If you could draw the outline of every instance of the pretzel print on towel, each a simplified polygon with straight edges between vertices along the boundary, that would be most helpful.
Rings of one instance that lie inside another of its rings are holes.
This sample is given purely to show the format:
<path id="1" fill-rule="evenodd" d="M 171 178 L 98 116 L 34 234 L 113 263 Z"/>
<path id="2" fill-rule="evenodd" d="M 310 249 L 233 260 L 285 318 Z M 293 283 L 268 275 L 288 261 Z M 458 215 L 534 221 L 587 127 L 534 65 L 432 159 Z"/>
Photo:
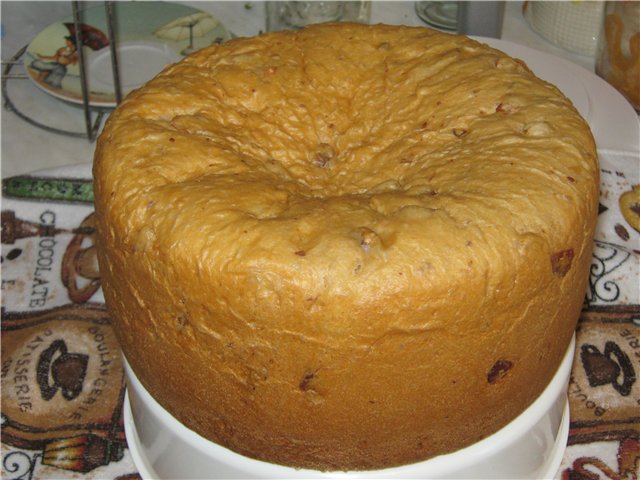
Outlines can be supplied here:
<path id="1" fill-rule="evenodd" d="M 601 165 L 599 218 L 596 230 L 589 284 L 586 297 L 589 305 L 601 305 L 624 304 L 631 305 L 640 303 L 640 290 L 637 285 L 640 274 L 640 200 L 639 172 L 634 167 L 638 160 L 632 155 L 611 151 L 599 151 Z"/>
<path id="2" fill-rule="evenodd" d="M 91 181 L 86 179 L 37 177 L 24 176 L 9 179 L 3 183 L 4 207 L 2 214 L 2 255 L 3 277 L 2 282 L 3 304 L 12 310 L 40 310 L 57 307 L 69 302 L 83 303 L 91 299 L 101 301 L 100 280 L 94 243 L 94 227 L 92 202 L 93 196 Z"/>

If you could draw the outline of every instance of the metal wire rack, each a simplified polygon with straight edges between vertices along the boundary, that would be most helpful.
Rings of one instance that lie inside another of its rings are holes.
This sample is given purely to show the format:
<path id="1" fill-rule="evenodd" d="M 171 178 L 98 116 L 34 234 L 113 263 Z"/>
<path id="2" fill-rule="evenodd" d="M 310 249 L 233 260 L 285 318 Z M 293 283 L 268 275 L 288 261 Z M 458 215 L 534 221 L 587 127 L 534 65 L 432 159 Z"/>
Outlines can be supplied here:
<path id="1" fill-rule="evenodd" d="M 84 117 L 85 131 L 72 131 L 56 128 L 33 119 L 18 109 L 9 96 L 8 87 L 8 81 L 29 79 L 27 73 L 15 73 L 14 68 L 23 65 L 22 58 L 29 46 L 24 46 L 7 61 L 3 63 L 1 84 L 4 108 L 8 111 L 12 112 L 27 122 L 37 127 L 53 133 L 75 137 L 85 138 L 91 141 L 95 140 L 103 118 L 110 112 L 109 108 L 91 106 L 89 100 L 89 90 L 85 60 L 82 48 L 78 48 L 78 60 L 80 75 L 80 81 L 82 97 L 82 110 Z M 116 50 L 114 19 L 114 1 L 104 1 L 111 59 L 112 72 L 115 88 L 116 105 L 120 103 L 122 98 L 120 75 Z M 78 1 L 72 1 L 71 4 L 76 44 L 81 46 L 81 17 L 82 11 Z"/>

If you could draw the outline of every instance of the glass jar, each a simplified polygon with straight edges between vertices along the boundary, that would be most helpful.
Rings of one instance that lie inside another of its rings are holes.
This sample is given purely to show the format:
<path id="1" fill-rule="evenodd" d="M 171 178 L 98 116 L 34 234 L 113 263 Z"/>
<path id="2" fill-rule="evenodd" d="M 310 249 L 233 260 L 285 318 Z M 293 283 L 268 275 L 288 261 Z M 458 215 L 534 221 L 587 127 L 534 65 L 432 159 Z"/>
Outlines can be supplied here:
<path id="1" fill-rule="evenodd" d="M 623 94 L 635 109 L 640 112 L 640 2 L 634 1 L 610 1 L 606 4 L 603 28 L 599 39 L 596 66 L 596 73 L 603 78 Z"/>
<path id="2" fill-rule="evenodd" d="M 346 21 L 351 22 L 368 23 L 370 19 L 371 5 L 371 0 L 327 1 L 314 1 L 266 1 L 266 31 L 275 31 L 285 29 L 295 29 L 314 23 Z"/>

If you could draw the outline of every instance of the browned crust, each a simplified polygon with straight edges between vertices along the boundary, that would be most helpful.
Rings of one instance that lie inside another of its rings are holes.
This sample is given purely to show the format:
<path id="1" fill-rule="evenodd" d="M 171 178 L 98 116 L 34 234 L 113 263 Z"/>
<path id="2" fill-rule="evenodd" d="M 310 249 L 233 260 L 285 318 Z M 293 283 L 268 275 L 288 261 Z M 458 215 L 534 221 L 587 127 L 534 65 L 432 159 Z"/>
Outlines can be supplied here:
<path id="1" fill-rule="evenodd" d="M 100 263 L 106 300 L 126 356 L 143 384 L 166 409 L 201 435 L 248 456 L 292 466 L 321 469 L 374 469 L 419 461 L 469 445 L 507 424 L 537 397 L 554 374 L 573 334 L 585 291 L 597 211 L 598 167 L 592 135 L 569 101 L 553 87 L 535 78 L 522 63 L 470 40 L 416 27 L 328 25 L 232 41 L 197 53 L 132 94 L 111 117 L 97 145 L 94 168 Z"/>

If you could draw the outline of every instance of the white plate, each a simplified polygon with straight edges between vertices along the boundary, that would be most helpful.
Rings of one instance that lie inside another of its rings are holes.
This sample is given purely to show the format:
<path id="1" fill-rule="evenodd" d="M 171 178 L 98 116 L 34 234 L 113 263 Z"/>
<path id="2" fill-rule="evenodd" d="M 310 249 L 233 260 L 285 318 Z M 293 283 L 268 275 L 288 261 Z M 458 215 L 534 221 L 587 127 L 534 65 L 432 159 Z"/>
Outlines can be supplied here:
<path id="1" fill-rule="evenodd" d="M 230 35 L 224 26 L 209 14 L 185 5 L 167 2 L 128 2 L 114 2 L 114 13 L 118 62 L 123 96 L 152 78 L 166 66 L 179 60 L 185 55 L 200 48 L 229 39 Z M 50 25 L 37 35 L 28 46 L 24 61 L 29 76 L 37 86 L 54 97 L 77 104 L 83 103 L 77 50 L 73 43 L 75 28 L 71 16 Z M 83 49 L 90 93 L 89 100 L 92 106 L 113 107 L 116 103 L 105 7 L 101 4 L 83 10 L 81 26 Z"/>

